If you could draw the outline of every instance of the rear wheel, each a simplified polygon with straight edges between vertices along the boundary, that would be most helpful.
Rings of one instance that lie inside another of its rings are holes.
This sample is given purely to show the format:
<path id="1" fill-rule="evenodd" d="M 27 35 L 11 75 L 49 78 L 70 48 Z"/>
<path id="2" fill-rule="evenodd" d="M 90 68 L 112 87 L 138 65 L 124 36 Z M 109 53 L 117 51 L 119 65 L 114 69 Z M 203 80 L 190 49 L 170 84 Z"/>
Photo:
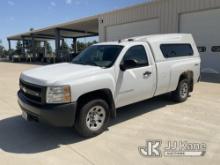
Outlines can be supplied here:
<path id="1" fill-rule="evenodd" d="M 88 101 L 80 110 L 79 108 L 79 113 L 76 120 L 75 128 L 76 130 L 79 134 L 80 135 L 84 137 L 92 137 L 100 134 L 107 128 L 109 119 L 109 107 L 105 100 L 100 99 L 96 99 L 94 100 Z"/>
<path id="2" fill-rule="evenodd" d="M 180 81 L 177 88 L 173 93 L 172 91 L 172 97 L 174 101 L 178 102 L 182 102 L 186 101 L 189 95 L 189 91 L 190 87 L 189 88 L 189 83 L 188 79 L 182 79 L 184 80 L 180 80 Z"/>

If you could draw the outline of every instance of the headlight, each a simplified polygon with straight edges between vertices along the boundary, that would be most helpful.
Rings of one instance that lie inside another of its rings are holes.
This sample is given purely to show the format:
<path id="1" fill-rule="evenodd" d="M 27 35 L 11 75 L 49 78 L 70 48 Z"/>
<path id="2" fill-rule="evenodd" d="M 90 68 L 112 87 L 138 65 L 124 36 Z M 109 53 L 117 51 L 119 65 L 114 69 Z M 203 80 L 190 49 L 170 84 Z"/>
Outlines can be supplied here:
<path id="1" fill-rule="evenodd" d="M 70 86 L 58 86 L 56 87 L 47 87 L 46 98 L 46 102 L 50 104 L 68 103 L 71 102 L 71 93 Z"/>

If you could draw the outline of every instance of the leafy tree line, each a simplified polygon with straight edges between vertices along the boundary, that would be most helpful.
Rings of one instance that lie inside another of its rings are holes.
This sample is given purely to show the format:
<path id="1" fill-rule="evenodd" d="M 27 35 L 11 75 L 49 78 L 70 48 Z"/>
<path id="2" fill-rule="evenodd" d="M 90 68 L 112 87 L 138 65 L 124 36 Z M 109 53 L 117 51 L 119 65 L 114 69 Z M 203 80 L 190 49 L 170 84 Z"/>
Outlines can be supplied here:
<path id="1" fill-rule="evenodd" d="M 23 50 L 23 46 L 21 41 L 17 41 L 15 50 L 12 49 L 11 52 L 10 52 L 4 48 L 2 40 L 0 40 L 0 57 L 4 57 L 10 55 L 8 54 L 13 54 L 22 55 L 24 53 Z M 40 41 L 35 41 L 35 49 L 38 50 L 45 46 L 46 49 L 48 54 L 52 54 L 53 52 L 51 44 L 47 41 L 45 41 L 45 45 L 42 46 Z M 84 42 L 77 41 L 78 52 L 80 52 L 86 48 L 87 47 L 93 44 L 97 43 L 97 41 L 87 42 L 86 43 Z M 74 50 L 74 45 L 69 46 L 65 40 L 61 45 L 61 49 L 65 52 L 73 52 Z M 27 50 L 28 53 L 32 53 L 32 49 L 31 45 L 33 44 L 29 44 L 28 46 L 25 46 Z M 30 40 L 29 42 L 31 42 Z"/>
<path id="2" fill-rule="evenodd" d="M 22 48 L 23 50 L 21 41 L 17 41 L 16 46 L 16 48 L 15 53 L 19 55 L 23 54 L 22 53 Z"/>
<path id="3" fill-rule="evenodd" d="M 80 52 L 89 46 L 90 46 L 97 43 L 97 41 L 93 40 L 95 41 L 89 42 L 85 42 L 87 43 L 83 42 L 77 41 L 78 52 Z M 72 45 L 72 50 L 74 50 L 74 45 Z"/>
<path id="4" fill-rule="evenodd" d="M 77 41 L 77 47 L 79 52 L 80 52 L 86 48 L 87 47 L 97 43 L 97 41 L 88 42 L 84 43 L 84 42 Z M 63 41 L 61 45 L 61 48 L 63 51 L 72 52 L 74 51 L 74 45 L 69 46 L 66 41 Z M 15 52 L 18 54 L 21 54 L 22 52 L 22 45 L 21 41 L 17 41 L 16 48 Z M 45 41 L 45 46 L 48 54 L 49 52 L 49 54 L 53 53 L 52 47 L 50 43 L 47 41 Z M 35 41 L 35 48 L 36 50 L 42 48 L 41 43 L 40 45 L 40 41 Z"/>
<path id="5" fill-rule="evenodd" d="M 17 55 L 21 55 L 25 53 L 23 47 L 22 43 L 19 39 L 16 44 L 16 48 L 15 50 L 11 49 L 10 51 L 5 49 L 3 45 L 2 40 L 0 40 L 0 57 L 4 57 L 8 56 L 12 57 L 11 56 L 16 54 Z M 42 46 L 40 41 L 34 41 L 35 46 L 35 50 L 38 51 L 42 51 L 42 48 L 45 47 L 48 54 L 52 54 L 53 52 L 51 44 L 47 41 L 45 41 L 43 46 Z M 62 51 L 66 53 L 67 54 L 71 52 L 74 52 L 74 46 L 72 43 L 70 47 L 65 40 L 63 40 L 61 46 Z M 97 43 L 97 41 L 87 42 L 83 42 L 77 41 L 77 44 L 78 52 L 80 52 L 86 48 L 87 47 L 93 44 Z M 33 44 L 31 40 L 27 41 L 26 41 L 24 46 L 27 53 L 33 53 L 32 47 L 32 43 Z M 34 31 L 34 28 L 30 28 L 29 31 Z"/>
<path id="6" fill-rule="evenodd" d="M 3 58 L 7 56 L 8 54 L 8 52 L 3 45 L 3 43 L 1 39 L 0 42 L 0 58 Z"/>
<path id="7" fill-rule="evenodd" d="M 0 40 L 0 55 L 2 56 L 4 52 L 4 46 L 2 44 L 2 40 Z"/>
<path id="8" fill-rule="evenodd" d="M 78 52 L 80 52 L 89 46 L 90 46 L 97 43 L 97 41 L 93 40 L 95 41 L 89 42 L 83 42 L 77 41 L 77 46 Z M 74 52 L 74 44 L 71 44 L 71 46 L 68 45 L 66 41 L 64 41 L 63 43 L 62 41 L 61 48 L 64 52 L 65 51 Z"/>

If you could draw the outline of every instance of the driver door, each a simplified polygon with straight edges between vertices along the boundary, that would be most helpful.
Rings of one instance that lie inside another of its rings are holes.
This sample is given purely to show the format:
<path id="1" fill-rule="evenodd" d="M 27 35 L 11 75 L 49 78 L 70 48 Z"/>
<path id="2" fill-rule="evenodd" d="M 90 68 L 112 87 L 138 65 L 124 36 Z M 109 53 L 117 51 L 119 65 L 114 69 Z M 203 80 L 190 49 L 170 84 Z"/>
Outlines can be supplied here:
<path id="1" fill-rule="evenodd" d="M 155 88 L 154 87 L 155 75 L 155 71 L 154 66 L 150 65 L 146 50 L 144 45 L 137 45 L 135 46 L 131 46 L 125 54 L 122 61 L 121 62 L 121 66 L 123 66 L 126 68 L 123 72 L 122 69 L 119 74 L 118 83 L 118 91 L 116 105 L 117 107 L 121 107 L 130 104 L 150 98 L 153 96 Z M 124 63 L 130 63 L 132 62 L 136 63 L 134 64 L 129 66 L 125 66 L 126 64 Z"/>

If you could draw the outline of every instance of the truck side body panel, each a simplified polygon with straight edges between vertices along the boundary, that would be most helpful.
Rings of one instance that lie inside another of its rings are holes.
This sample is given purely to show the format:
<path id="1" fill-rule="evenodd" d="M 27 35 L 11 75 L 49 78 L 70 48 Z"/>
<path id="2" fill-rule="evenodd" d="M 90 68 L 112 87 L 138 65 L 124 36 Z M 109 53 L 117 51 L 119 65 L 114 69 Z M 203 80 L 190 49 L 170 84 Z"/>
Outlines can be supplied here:
<path id="1" fill-rule="evenodd" d="M 137 102 L 151 98 L 152 98 L 155 92 L 156 88 L 156 74 L 157 76 L 155 64 L 149 45 L 147 43 L 139 42 L 131 42 L 129 43 L 128 43 L 124 50 L 120 55 L 117 60 L 115 64 L 116 86 L 115 100 L 116 102 L 115 104 L 117 108 L 131 104 Z M 128 50 L 130 48 L 137 45 L 142 45 L 145 49 L 147 56 L 149 64 L 148 66 L 131 69 L 125 71 L 121 71 L 119 67 L 125 54 Z M 144 73 L 148 71 L 152 74 L 148 77 L 144 77 Z"/>
<path id="2" fill-rule="evenodd" d="M 197 47 L 191 34 L 183 34 L 185 35 L 179 34 L 169 34 L 167 35 L 155 35 L 148 37 L 141 37 L 136 39 L 136 41 L 140 41 L 147 42 L 151 48 L 151 50 L 155 60 L 157 72 L 157 87 L 155 92 L 155 96 L 167 93 L 176 90 L 179 80 L 180 76 L 185 72 L 192 72 L 193 74 L 193 83 L 196 83 L 198 81 L 200 74 L 200 65 L 201 61 Z M 165 58 L 161 50 L 161 45 L 163 44 L 187 44 L 191 45 L 194 54 L 192 56 L 188 56 L 172 58 Z"/>

